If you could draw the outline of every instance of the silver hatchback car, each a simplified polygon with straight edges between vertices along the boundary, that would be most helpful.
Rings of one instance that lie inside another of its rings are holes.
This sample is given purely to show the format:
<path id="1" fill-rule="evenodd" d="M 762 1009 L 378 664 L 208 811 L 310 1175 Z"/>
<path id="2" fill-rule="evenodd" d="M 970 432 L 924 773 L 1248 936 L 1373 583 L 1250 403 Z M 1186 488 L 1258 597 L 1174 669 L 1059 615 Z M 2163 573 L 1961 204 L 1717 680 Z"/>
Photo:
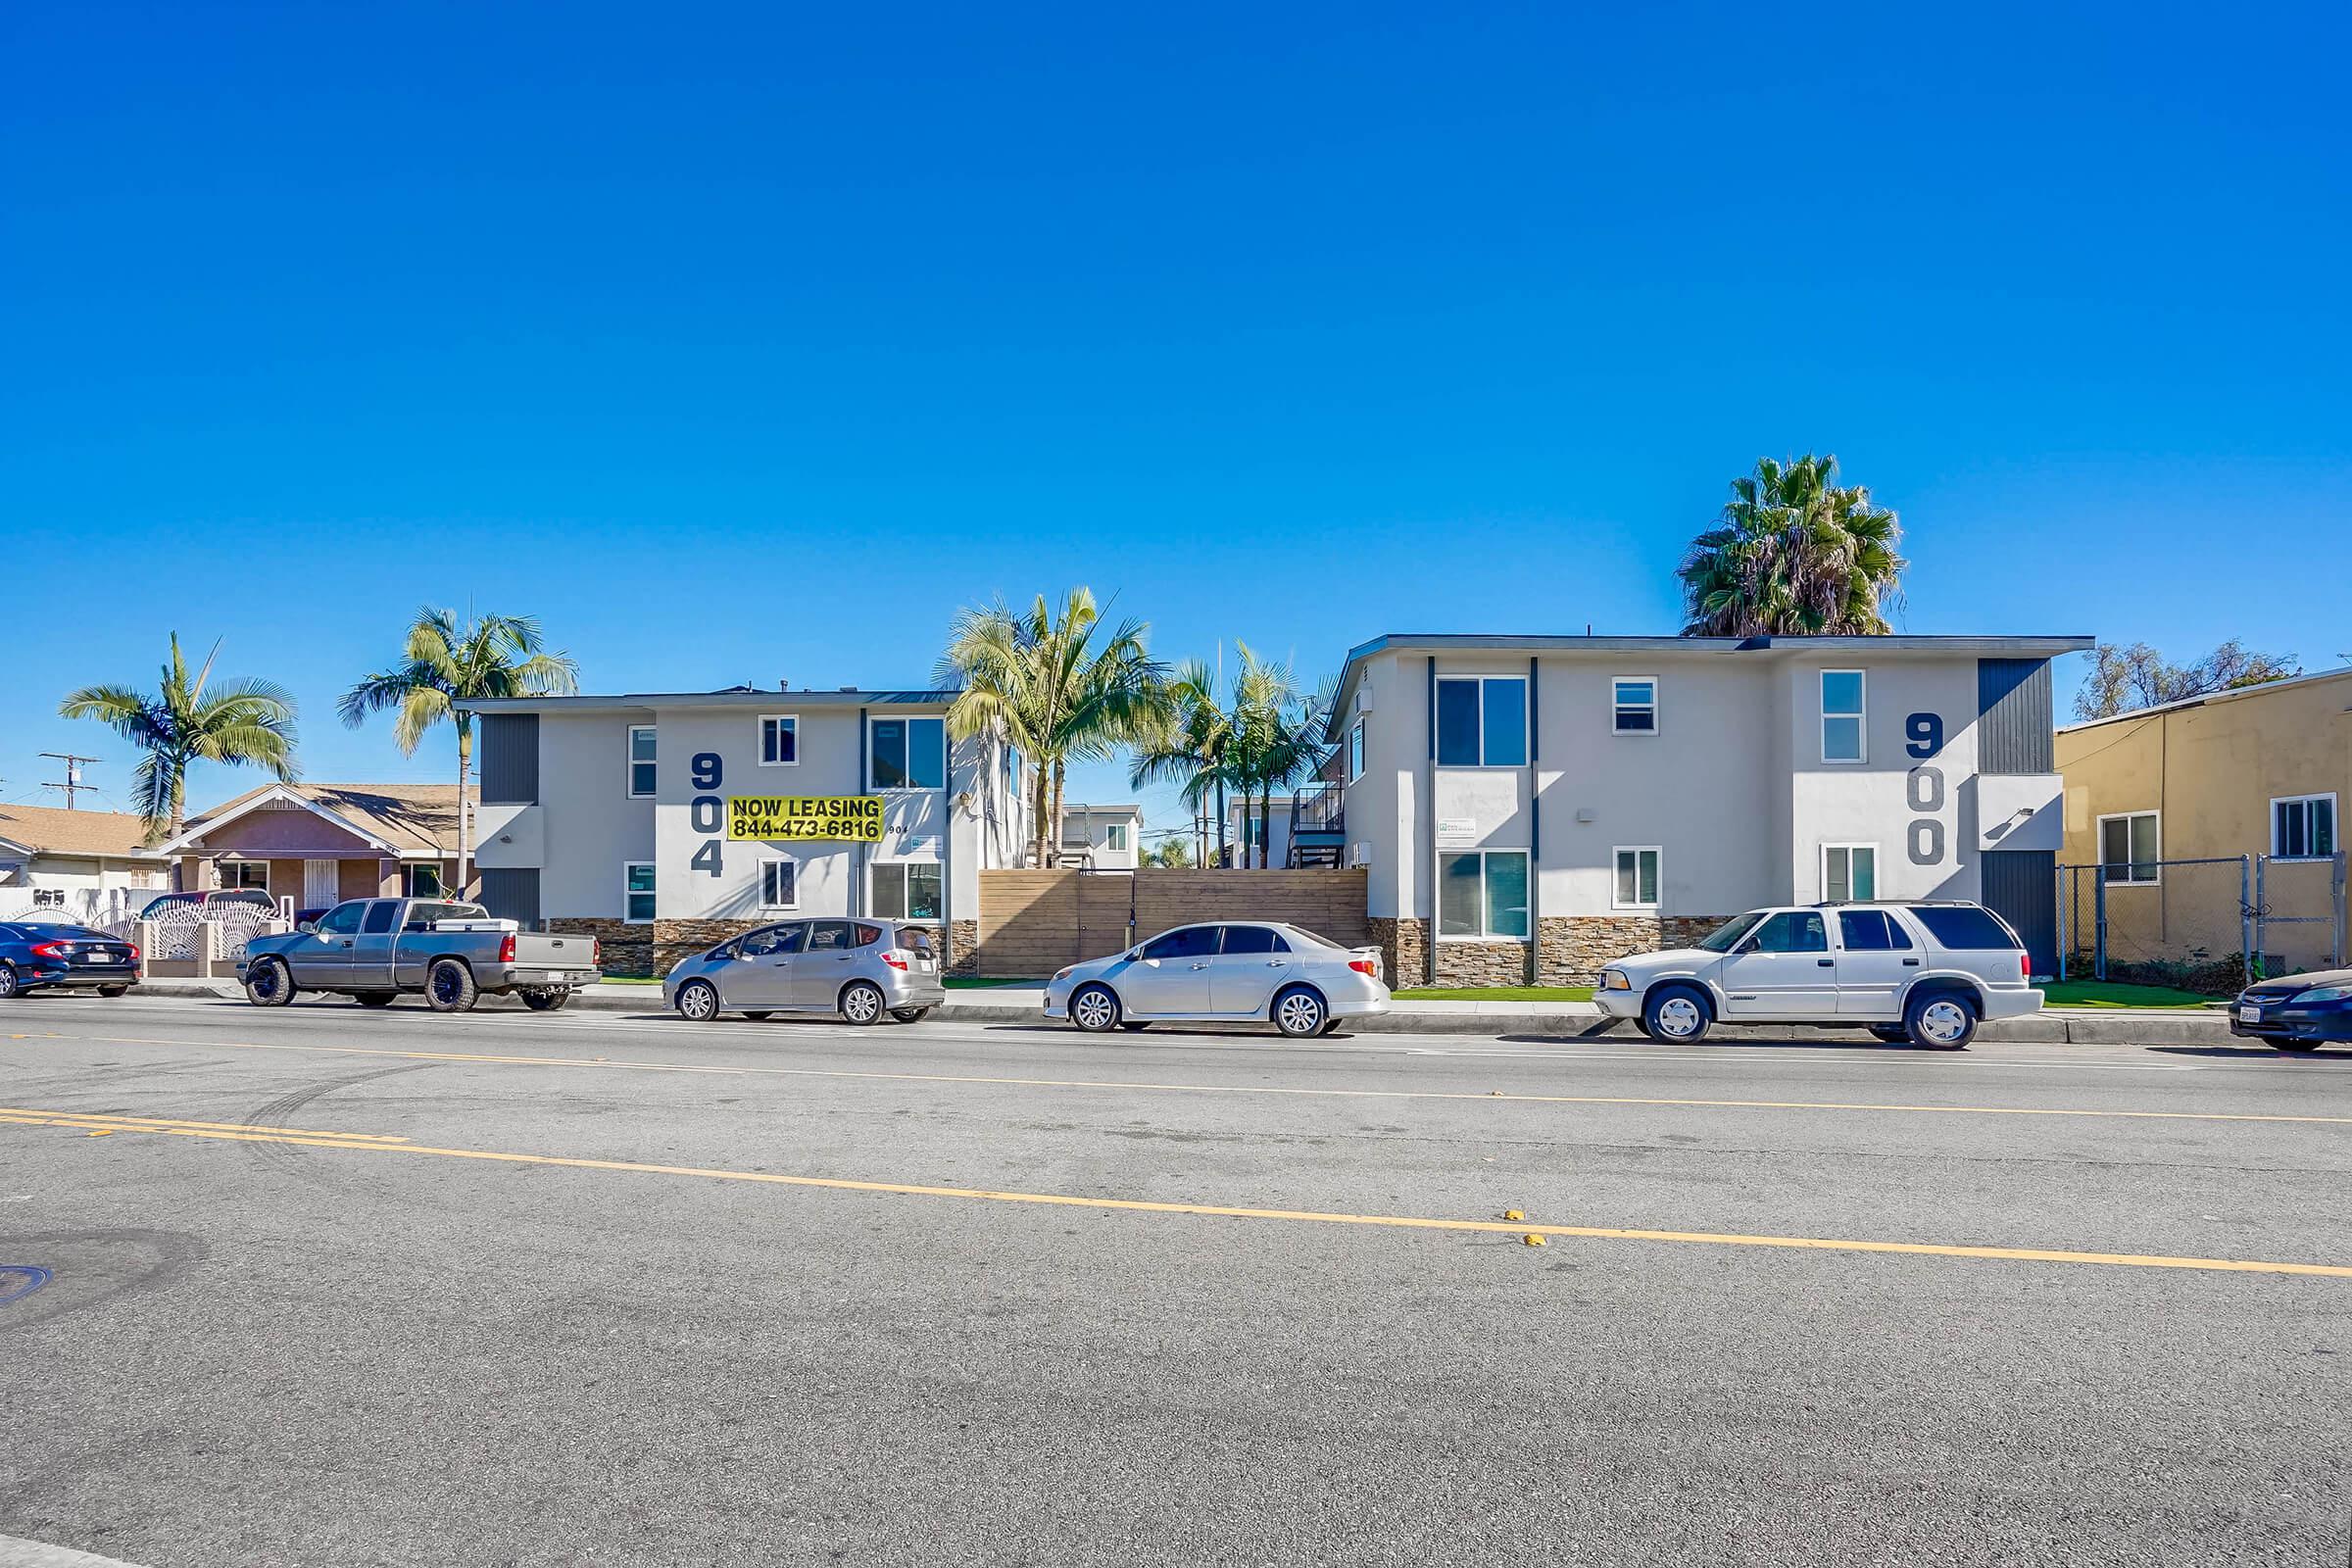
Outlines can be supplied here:
<path id="1" fill-rule="evenodd" d="M 933 929 L 894 920 L 817 919 L 786 921 L 757 929 L 677 963 L 663 981 L 664 1000 L 688 1020 L 709 1021 L 729 1010 L 759 1021 L 778 1012 L 833 1012 L 852 1025 L 871 1025 L 886 1014 L 904 1023 L 917 1022 L 946 1000 Z"/>
<path id="2" fill-rule="evenodd" d="M 1345 1019 L 1386 1012 L 1392 1001 L 1376 948 L 1345 949 L 1296 925 L 1237 921 L 1176 927 L 1121 954 L 1064 968 L 1054 975 L 1046 990 L 1045 1016 L 1068 1019 L 1087 1032 L 1144 1028 L 1152 1021 L 1271 1021 L 1286 1036 L 1310 1039 Z"/>

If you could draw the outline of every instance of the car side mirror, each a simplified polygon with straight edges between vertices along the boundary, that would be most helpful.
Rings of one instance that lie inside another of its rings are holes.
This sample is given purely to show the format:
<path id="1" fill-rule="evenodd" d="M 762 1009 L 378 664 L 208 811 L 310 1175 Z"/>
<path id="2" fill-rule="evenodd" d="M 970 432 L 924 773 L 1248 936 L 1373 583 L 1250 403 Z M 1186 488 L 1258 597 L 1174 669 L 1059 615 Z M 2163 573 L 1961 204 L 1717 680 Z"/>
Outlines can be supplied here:
<path id="1" fill-rule="evenodd" d="M 313 921 L 302 921 L 296 923 L 294 930 L 299 933 L 317 934 L 317 923 Z"/>

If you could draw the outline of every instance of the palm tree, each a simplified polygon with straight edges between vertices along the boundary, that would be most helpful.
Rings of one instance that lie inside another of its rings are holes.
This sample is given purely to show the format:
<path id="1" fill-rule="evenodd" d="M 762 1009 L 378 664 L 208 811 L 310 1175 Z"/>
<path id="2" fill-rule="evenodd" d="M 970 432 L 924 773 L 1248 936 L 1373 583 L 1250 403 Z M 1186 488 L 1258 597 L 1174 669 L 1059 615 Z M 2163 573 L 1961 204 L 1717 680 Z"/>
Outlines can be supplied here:
<path id="1" fill-rule="evenodd" d="M 445 720 L 457 729 L 460 837 L 457 887 L 460 897 L 469 883 L 470 839 L 466 797 L 473 739 L 473 716 L 466 705 L 481 700 L 573 693 L 577 685 L 576 662 L 564 653 L 547 654 L 536 618 L 487 614 L 464 623 L 455 611 L 420 608 L 407 632 L 401 662 L 389 670 L 366 676 L 341 698 L 337 709 L 345 725 L 358 729 L 372 712 L 396 710 L 393 738 L 405 757 L 413 755 L 427 732 Z"/>
<path id="2" fill-rule="evenodd" d="M 1043 594 L 1023 612 L 1003 604 L 958 612 L 934 675 L 941 684 L 959 683 L 964 687 L 948 713 L 949 731 L 959 740 L 990 732 L 1018 747 L 1037 764 L 1032 849 L 1035 864 L 1047 866 L 1060 838 L 1064 778 L 1068 761 L 1106 759 L 1114 748 L 1150 735 L 1165 722 L 1164 665 L 1148 656 L 1145 623 L 1129 619 L 1107 627 L 1090 590 L 1080 587 L 1068 592 L 1057 617 Z"/>
<path id="3" fill-rule="evenodd" d="M 1233 769 L 1243 784 L 1245 800 L 1253 786 L 1257 794 L 1259 866 L 1270 867 L 1272 797 L 1278 788 L 1287 789 L 1313 772 L 1324 758 L 1323 729 L 1336 685 L 1328 681 L 1311 697 L 1300 692 L 1289 664 L 1262 662 L 1244 644 L 1237 643 L 1244 662 L 1235 682 L 1232 722 L 1235 734 Z"/>
<path id="4" fill-rule="evenodd" d="M 1171 782 L 1180 785 L 1180 796 L 1188 810 L 1199 815 L 1213 797 L 1220 864 L 1227 852 L 1226 788 L 1230 779 L 1235 738 L 1232 718 L 1220 702 L 1211 670 L 1205 662 L 1194 659 L 1178 666 L 1164 688 L 1163 723 L 1138 740 L 1129 772 L 1131 789 Z"/>
<path id="5" fill-rule="evenodd" d="M 191 681 L 175 633 L 171 635 L 159 692 L 151 697 L 124 686 L 102 685 L 80 688 L 63 700 L 61 717 L 97 719 L 141 749 L 145 754 L 135 772 L 132 798 L 151 844 L 178 833 L 184 823 L 185 773 L 194 760 L 268 768 L 280 782 L 295 779 L 296 705 L 285 689 L 266 680 L 242 677 L 209 681 L 219 642 Z"/>
<path id="6" fill-rule="evenodd" d="M 1786 464 L 1759 458 L 1752 474 L 1736 479 L 1716 525 L 1695 538 L 1677 572 L 1684 586 L 1688 636 L 1886 634 L 1890 629 L 1881 611 L 1899 600 L 1899 576 L 1907 563 L 1895 551 L 1901 534 L 1895 513 L 1873 503 L 1867 487 L 1836 485 L 1837 458 L 1808 455 Z"/>

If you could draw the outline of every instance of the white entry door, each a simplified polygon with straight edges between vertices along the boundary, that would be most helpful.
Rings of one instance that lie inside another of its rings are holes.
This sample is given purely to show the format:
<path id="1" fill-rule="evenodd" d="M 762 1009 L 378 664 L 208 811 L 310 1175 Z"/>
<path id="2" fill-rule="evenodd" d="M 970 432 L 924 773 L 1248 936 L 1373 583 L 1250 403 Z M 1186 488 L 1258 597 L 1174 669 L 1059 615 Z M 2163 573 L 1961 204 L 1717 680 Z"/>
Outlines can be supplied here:
<path id="1" fill-rule="evenodd" d="M 337 904 L 339 896 L 339 861 L 332 859 L 305 859 L 304 864 L 303 891 L 304 908 L 322 908 Z"/>

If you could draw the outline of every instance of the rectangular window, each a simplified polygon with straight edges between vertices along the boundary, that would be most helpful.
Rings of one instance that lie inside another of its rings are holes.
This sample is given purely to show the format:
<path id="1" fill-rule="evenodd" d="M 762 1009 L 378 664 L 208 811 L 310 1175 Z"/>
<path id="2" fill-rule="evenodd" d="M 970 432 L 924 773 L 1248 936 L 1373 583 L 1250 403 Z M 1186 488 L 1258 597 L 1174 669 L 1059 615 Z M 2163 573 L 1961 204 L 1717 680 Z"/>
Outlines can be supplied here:
<path id="1" fill-rule="evenodd" d="M 1623 909 L 1655 909 L 1659 904 L 1659 871 L 1660 850 L 1656 847 L 1625 847 L 1614 850 L 1614 881 L 1611 907 Z"/>
<path id="2" fill-rule="evenodd" d="M 760 719 L 760 766 L 781 766 L 797 764 L 797 715 L 762 715 Z"/>
<path id="3" fill-rule="evenodd" d="M 945 746 L 944 719 L 928 718 L 873 720 L 870 726 L 870 772 L 873 789 L 940 789 L 945 787 Z"/>
<path id="4" fill-rule="evenodd" d="M 1869 902 L 1876 898 L 1875 874 L 1876 845 L 1824 845 L 1822 852 L 1821 898 L 1830 903 Z"/>
<path id="5" fill-rule="evenodd" d="M 1359 716 L 1353 723 L 1349 732 L 1348 759 L 1348 781 L 1352 782 L 1362 777 L 1364 769 L 1365 720 Z"/>
<path id="6" fill-rule="evenodd" d="M 444 895 L 441 868 L 437 863 L 417 863 L 404 866 L 404 884 L 406 895 L 413 899 L 439 899 Z"/>
<path id="7" fill-rule="evenodd" d="M 760 903 L 764 909 L 787 910 L 798 908 L 797 882 L 798 861 L 787 858 L 775 858 L 760 862 Z"/>
<path id="8" fill-rule="evenodd" d="M 656 918 L 656 873 L 654 862 L 624 862 L 624 920 L 628 923 L 650 923 Z"/>
<path id="9" fill-rule="evenodd" d="M 2273 800 L 2273 857 L 2280 858 L 2321 858 L 2332 857 L 2338 848 L 2335 819 L 2336 796 L 2332 793 Z"/>
<path id="10" fill-rule="evenodd" d="M 1881 952 L 1912 949 L 1914 945 L 1902 925 L 1884 909 L 1848 909 L 1839 911 L 1838 917 L 1842 947 L 1848 952 Z"/>
<path id="11" fill-rule="evenodd" d="M 1517 676 L 1440 679 L 1438 761 L 1446 766 L 1518 766 L 1527 762 L 1526 680 Z"/>
<path id="12" fill-rule="evenodd" d="M 1525 940 L 1529 934 L 1528 857 L 1523 851 L 1493 851 L 1441 855 L 1439 873 L 1440 912 L 1439 936 L 1450 938 Z"/>
<path id="13" fill-rule="evenodd" d="M 1127 825 L 1122 823 L 1106 825 L 1104 844 L 1106 850 L 1114 852 L 1125 852 L 1129 847 L 1129 830 Z"/>
<path id="14" fill-rule="evenodd" d="M 656 794 L 656 768 L 657 729 L 653 726 L 631 726 L 627 732 L 628 795 L 632 798 L 650 798 Z"/>
<path id="15" fill-rule="evenodd" d="M 1616 734 L 1653 734 L 1658 728 L 1657 681 L 1653 676 L 1619 676 L 1612 680 L 1613 718 L 1611 731 Z"/>
<path id="16" fill-rule="evenodd" d="M 2098 819 L 2100 859 L 2108 885 L 2154 885 L 2161 881 L 2161 838 L 2159 813 L 2152 811 L 2102 816 Z"/>
<path id="17" fill-rule="evenodd" d="M 1865 734 L 1865 672 L 1858 670 L 1824 670 L 1820 676 L 1821 721 L 1821 760 L 1826 763 L 1860 763 L 1866 760 Z"/>
<path id="18" fill-rule="evenodd" d="M 917 920 L 939 920 L 942 916 L 943 866 L 935 862 L 891 862 L 873 864 L 870 875 L 872 913 L 879 917 Z"/>
<path id="19" fill-rule="evenodd" d="M 216 862 L 219 885 L 222 890 L 256 890 L 267 891 L 269 886 L 269 867 L 267 861 L 223 861 Z"/>

